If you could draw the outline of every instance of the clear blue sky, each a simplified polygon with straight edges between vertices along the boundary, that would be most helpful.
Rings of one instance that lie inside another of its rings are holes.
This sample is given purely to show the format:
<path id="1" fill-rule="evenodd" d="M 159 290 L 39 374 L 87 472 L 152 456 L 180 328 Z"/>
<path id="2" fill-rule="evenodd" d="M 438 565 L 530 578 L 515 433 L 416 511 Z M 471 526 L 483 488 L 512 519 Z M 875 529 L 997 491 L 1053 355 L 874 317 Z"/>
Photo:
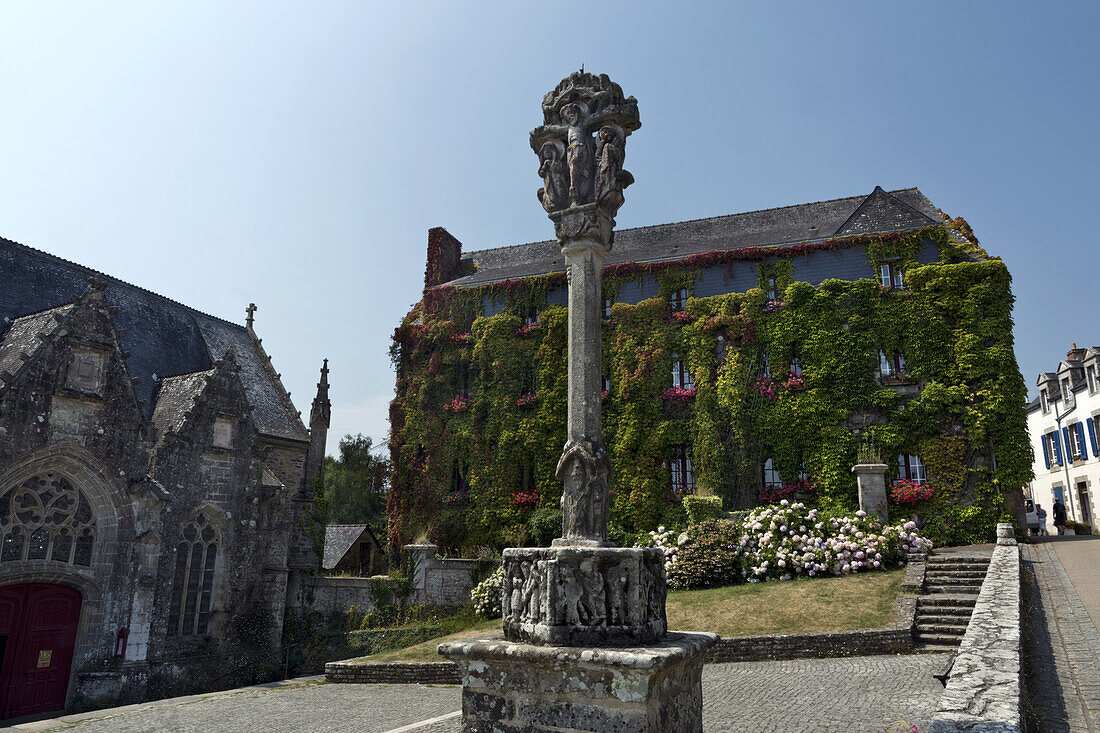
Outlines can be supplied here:
<path id="1" fill-rule="evenodd" d="M 1026 382 L 1056 365 L 1071 342 L 1097 345 L 1095 281 L 1100 262 L 1095 231 L 1098 113 L 1097 3 L 610 3 L 209 2 L 57 3 L 26 0 L 0 6 L 0 235 L 90 266 L 240 324 L 249 301 L 259 304 L 256 327 L 299 408 L 308 413 L 322 356 L 331 359 L 333 411 L 330 453 L 345 432 L 384 438 L 393 377 L 387 354 L 391 332 L 421 292 L 428 227 L 444 226 L 470 250 L 549 238 L 553 231 L 534 195 L 540 184 L 526 134 L 539 123 L 542 95 L 577 67 L 609 75 L 638 99 L 643 127 L 629 141 L 627 165 L 637 179 L 618 218 L 624 228 L 866 193 L 916 185 L 945 212 L 967 218 L 990 253 L 1004 258 L 1014 277 L 1017 354 Z"/>

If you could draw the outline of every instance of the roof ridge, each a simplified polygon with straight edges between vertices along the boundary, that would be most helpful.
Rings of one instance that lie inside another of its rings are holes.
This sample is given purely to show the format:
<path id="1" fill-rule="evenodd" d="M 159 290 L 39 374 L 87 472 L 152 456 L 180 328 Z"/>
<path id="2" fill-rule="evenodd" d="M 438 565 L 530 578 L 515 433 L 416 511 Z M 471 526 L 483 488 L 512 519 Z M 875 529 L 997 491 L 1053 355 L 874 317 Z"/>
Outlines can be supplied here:
<path id="1" fill-rule="evenodd" d="M 821 204 L 833 203 L 847 199 L 865 199 L 872 194 L 857 194 L 829 199 L 792 204 L 713 216 L 647 225 L 615 230 L 617 234 L 644 229 L 656 229 L 662 227 L 723 219 L 728 218 Z M 555 240 L 549 239 L 489 248 L 467 252 L 463 252 L 463 256 L 493 251 L 498 251 L 552 242 Z M 907 191 L 916 191 L 920 193 L 918 187 L 903 188 L 884 192 L 891 195 Z"/>
<path id="2" fill-rule="evenodd" d="M 193 313 L 242 329 L 244 326 L 214 315 L 205 312 L 156 292 L 78 263 L 8 238 L 0 236 L 0 242 L 5 242 L 57 261 L 103 277 L 110 281 L 129 287 L 185 309 Z"/>

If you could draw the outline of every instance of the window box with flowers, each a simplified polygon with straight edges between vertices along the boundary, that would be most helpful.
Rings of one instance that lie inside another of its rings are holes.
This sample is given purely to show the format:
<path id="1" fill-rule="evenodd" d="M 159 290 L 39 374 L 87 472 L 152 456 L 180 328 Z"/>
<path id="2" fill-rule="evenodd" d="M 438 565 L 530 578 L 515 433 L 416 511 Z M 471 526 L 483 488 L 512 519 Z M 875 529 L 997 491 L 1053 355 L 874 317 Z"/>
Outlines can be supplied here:
<path id="1" fill-rule="evenodd" d="M 900 478 L 893 482 L 889 497 L 891 501 L 898 505 L 911 506 L 921 504 L 931 499 L 935 493 L 935 488 L 931 483 L 921 482 L 906 478 Z"/>
<path id="2" fill-rule="evenodd" d="M 463 412 L 469 409 L 471 400 L 467 397 L 457 396 L 449 402 L 443 405 L 443 409 L 455 413 Z"/>
<path id="3" fill-rule="evenodd" d="M 687 324 L 691 323 L 695 318 L 692 314 L 685 310 L 677 310 L 670 313 L 665 319 L 669 322 Z"/>
<path id="4" fill-rule="evenodd" d="M 775 486 L 765 486 L 761 491 L 759 496 L 761 505 L 777 504 L 783 500 L 807 501 L 817 495 L 818 485 L 808 479 L 800 479 L 792 483 L 787 483 Z"/>
<path id="5" fill-rule="evenodd" d="M 538 505 L 539 497 L 538 493 L 534 491 L 517 491 L 511 498 L 510 502 L 514 507 L 522 509 L 533 509 Z"/>
<path id="6" fill-rule="evenodd" d="M 537 394 L 533 392 L 528 392 L 519 397 L 516 402 L 516 406 L 522 408 L 532 408 L 537 404 L 538 400 Z"/>
<path id="7" fill-rule="evenodd" d="M 534 321 L 523 324 L 517 331 L 517 335 L 523 337 L 529 336 L 538 332 L 539 328 L 539 321 Z"/>
<path id="8" fill-rule="evenodd" d="M 778 386 L 771 374 L 761 373 L 752 384 L 752 391 L 757 395 L 773 401 L 778 398 Z"/>
<path id="9" fill-rule="evenodd" d="M 450 341 L 457 344 L 470 344 L 473 340 L 471 333 L 469 331 L 462 333 L 455 333 L 450 336 Z"/>
<path id="10" fill-rule="evenodd" d="M 665 399 L 674 402 L 679 402 L 684 403 L 689 402 L 695 398 L 698 390 L 694 387 L 682 387 L 676 386 L 664 389 L 660 396 Z"/>
<path id="11" fill-rule="evenodd" d="M 780 300 L 768 300 L 762 308 L 761 313 L 777 313 L 784 307 L 785 303 Z"/>
<path id="12" fill-rule="evenodd" d="M 803 391 L 806 387 L 805 380 L 802 374 L 790 371 L 787 378 L 781 385 L 788 391 L 793 392 L 798 392 Z"/>

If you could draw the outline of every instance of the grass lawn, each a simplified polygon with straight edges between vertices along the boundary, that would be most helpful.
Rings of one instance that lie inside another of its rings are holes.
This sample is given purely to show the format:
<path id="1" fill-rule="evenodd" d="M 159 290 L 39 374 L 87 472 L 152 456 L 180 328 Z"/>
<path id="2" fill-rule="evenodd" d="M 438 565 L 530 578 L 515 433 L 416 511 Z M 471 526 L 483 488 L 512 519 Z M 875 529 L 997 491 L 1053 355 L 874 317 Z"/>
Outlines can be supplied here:
<path id="1" fill-rule="evenodd" d="M 711 589 L 669 592 L 666 607 L 669 629 L 689 631 L 713 631 L 724 637 L 747 635 L 828 631 L 883 627 L 895 621 L 895 601 L 906 572 L 902 569 L 835 577 L 801 578 L 793 580 L 729 586 Z"/>
<path id="2" fill-rule="evenodd" d="M 883 627 L 895 621 L 894 603 L 905 574 L 905 569 L 837 577 L 803 578 L 794 580 L 730 586 L 712 589 L 669 592 L 666 608 L 669 629 L 689 631 L 713 631 L 724 637 L 746 635 L 827 631 Z M 405 648 L 359 658 L 353 661 L 385 662 L 398 661 L 421 662 L 442 660 L 435 650 L 439 643 L 501 630 L 500 619 L 480 622 L 462 631 Z"/>

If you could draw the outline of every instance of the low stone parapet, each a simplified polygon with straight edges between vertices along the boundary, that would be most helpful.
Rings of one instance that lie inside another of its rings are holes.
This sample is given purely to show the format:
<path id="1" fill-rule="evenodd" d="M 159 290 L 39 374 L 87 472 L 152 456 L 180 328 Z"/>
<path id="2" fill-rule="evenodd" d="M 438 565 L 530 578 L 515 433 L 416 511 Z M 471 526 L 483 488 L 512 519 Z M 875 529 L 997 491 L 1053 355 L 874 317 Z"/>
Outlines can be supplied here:
<path id="1" fill-rule="evenodd" d="M 905 653 L 912 651 L 913 645 L 911 629 L 906 627 L 800 634 L 788 634 L 723 638 L 710 649 L 706 658 L 706 663 L 738 662 Z"/>
<path id="2" fill-rule="evenodd" d="M 1020 557 L 1015 541 L 1003 537 L 995 548 L 966 632 L 947 679 L 946 687 L 930 727 L 930 733 L 993 732 L 1016 732 L 1023 731 L 1021 671 L 1022 667 Z"/>
<path id="3" fill-rule="evenodd" d="M 458 684 L 460 680 L 458 665 L 450 661 L 416 663 L 398 662 L 386 662 L 364 663 L 349 661 L 345 662 L 330 662 L 325 665 L 325 676 L 327 681 L 337 683 L 383 683 L 404 684 L 409 683 L 432 684 Z"/>

